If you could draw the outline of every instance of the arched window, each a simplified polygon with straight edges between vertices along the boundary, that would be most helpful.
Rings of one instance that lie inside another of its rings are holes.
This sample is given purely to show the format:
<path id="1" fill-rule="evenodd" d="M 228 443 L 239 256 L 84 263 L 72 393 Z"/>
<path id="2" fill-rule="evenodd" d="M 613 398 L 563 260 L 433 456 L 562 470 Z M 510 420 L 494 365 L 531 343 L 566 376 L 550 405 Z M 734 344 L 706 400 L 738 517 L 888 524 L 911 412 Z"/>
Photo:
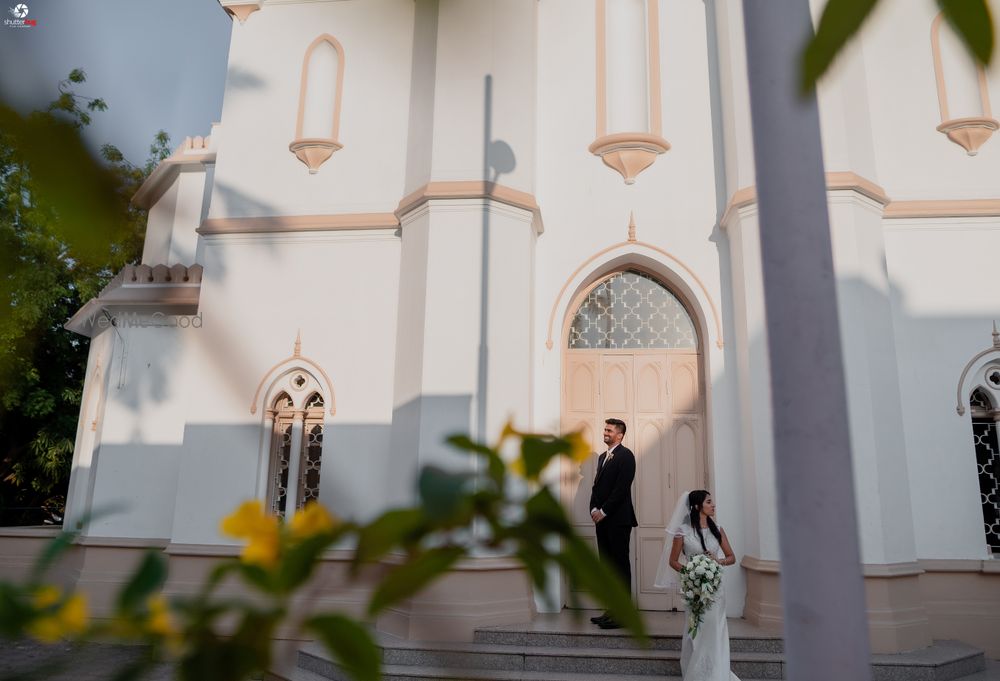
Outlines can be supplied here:
<path id="1" fill-rule="evenodd" d="M 271 427 L 270 449 L 267 472 L 267 506 L 274 515 L 285 517 L 289 509 L 300 509 L 310 500 L 318 500 L 320 492 L 320 477 L 324 423 L 325 398 L 318 392 L 313 392 L 303 399 L 297 392 L 308 388 L 311 378 L 303 372 L 297 371 L 281 379 L 280 383 L 287 383 L 290 390 L 281 390 L 271 403 L 267 420 Z"/>
<path id="2" fill-rule="evenodd" d="M 698 349 L 696 328 L 689 314 L 679 299 L 655 279 L 639 271 L 626 271 L 614 274 L 593 288 L 579 306 L 571 324 L 568 340 L 568 349 Z"/>
<path id="3" fill-rule="evenodd" d="M 1000 447 L 998 447 L 997 422 L 1000 417 L 1000 410 L 996 409 L 986 391 L 978 387 L 971 395 L 970 402 L 975 450 L 984 522 L 984 528 L 988 546 L 993 553 L 1000 553 L 1000 476 Z"/>
<path id="4" fill-rule="evenodd" d="M 339 138 L 340 119 L 344 72 L 344 50 L 339 41 L 329 34 L 323 34 L 314 40 L 306 50 L 303 61 L 295 136 L 288 148 L 309 168 L 310 174 L 315 174 L 321 165 L 336 151 L 342 148 Z"/>

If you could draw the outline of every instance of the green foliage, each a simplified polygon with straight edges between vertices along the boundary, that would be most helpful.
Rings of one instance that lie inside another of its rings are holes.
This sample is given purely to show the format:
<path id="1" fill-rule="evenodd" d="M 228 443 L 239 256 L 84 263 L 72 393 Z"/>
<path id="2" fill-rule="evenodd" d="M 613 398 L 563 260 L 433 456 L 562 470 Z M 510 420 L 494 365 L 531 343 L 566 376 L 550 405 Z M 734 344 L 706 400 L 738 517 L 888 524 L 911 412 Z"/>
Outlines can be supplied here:
<path id="1" fill-rule="evenodd" d="M 150 597 L 162 588 L 167 576 L 167 564 L 161 553 L 153 551 L 148 551 L 136 571 L 119 594 L 117 603 L 118 611 L 122 613 L 127 613 L 135 611 Z"/>
<path id="2" fill-rule="evenodd" d="M 425 551 L 412 553 L 407 561 L 391 570 L 380 583 L 370 601 L 368 611 L 370 615 L 375 615 L 388 607 L 413 596 L 449 569 L 461 558 L 465 555 L 465 548 L 457 546 L 447 546 L 429 549 Z"/>
<path id="3" fill-rule="evenodd" d="M 427 467 L 418 479 L 419 505 L 388 510 L 365 525 L 337 521 L 317 503 L 297 512 L 287 524 L 265 513 L 259 501 L 246 502 L 222 522 L 222 532 L 247 540 L 241 558 L 221 561 L 209 574 L 199 592 L 167 602 L 160 593 L 167 577 L 165 558 L 153 551 L 146 555 L 118 594 L 113 620 L 83 624 L 80 614 L 81 594 L 63 594 L 40 580 L 47 567 L 72 544 L 74 533 L 61 533 L 39 560 L 33 576 L 20 585 L 0 583 L 0 633 L 13 638 L 29 634 L 45 639 L 93 637 L 145 643 L 148 653 L 124 669 L 109 671 L 123 679 L 136 678 L 157 663 L 172 662 L 181 681 L 240 681 L 260 675 L 272 666 L 272 640 L 280 626 L 284 634 L 311 636 L 321 641 L 355 681 L 378 681 L 381 654 L 366 624 L 342 613 L 312 612 L 308 595 L 316 585 L 312 579 L 325 551 L 338 542 L 355 546 L 350 573 L 356 579 L 364 565 L 375 562 L 390 567 L 373 588 L 365 611 L 370 619 L 423 590 L 469 556 L 499 554 L 516 556 L 536 586 L 545 587 L 549 567 L 561 566 L 572 590 L 586 590 L 639 638 L 645 638 L 643 623 L 620 576 L 599 560 L 587 541 L 576 535 L 564 508 L 546 487 L 537 487 L 537 476 L 560 456 L 580 458 L 589 453 L 578 433 L 563 438 L 516 432 L 508 425 L 499 443 L 491 447 L 457 435 L 448 440 L 474 459 L 463 474 Z M 500 453 L 506 442 L 519 441 L 519 454 L 508 469 Z M 223 584 L 230 593 L 235 581 L 241 582 L 246 597 L 221 597 Z"/>
<path id="4" fill-rule="evenodd" d="M 71 89 L 86 82 L 86 73 L 76 68 L 58 85 L 59 95 L 46 109 L 24 116 L 0 104 L 0 407 L 0 524 L 18 523 L 23 519 L 11 508 L 46 507 L 56 523 L 61 517 L 78 420 L 89 343 L 61 327 L 89 298 L 94 297 L 121 267 L 140 258 L 146 213 L 130 204 L 130 197 L 159 160 L 169 154 L 167 135 L 161 131 L 154 140 L 149 159 L 141 169 L 131 165 L 115 147 L 103 148 L 104 162 L 93 158 L 80 138 L 80 130 L 91 122 L 91 114 L 108 109 L 103 99 L 85 97 Z"/>
<path id="5" fill-rule="evenodd" d="M 859 30 L 881 0 L 829 0 L 824 9 L 815 34 L 806 45 L 802 54 L 800 86 L 803 92 L 810 92 L 830 67 L 846 45 Z M 986 65 L 990 63 L 994 49 L 994 23 L 986 0 L 937 0 L 938 5 L 949 23 L 955 30 L 977 62 Z"/>
<path id="6" fill-rule="evenodd" d="M 342 661 L 345 671 L 358 681 L 378 681 L 380 666 L 379 652 L 368 631 L 353 620 L 342 615 L 333 614 L 314 617 L 305 622 L 305 629 L 313 633 Z"/>
<path id="7" fill-rule="evenodd" d="M 938 0 L 938 4 L 952 28 L 956 31 L 972 54 L 975 60 L 984 65 L 990 62 L 994 47 L 994 29 L 993 20 L 986 0 Z"/>

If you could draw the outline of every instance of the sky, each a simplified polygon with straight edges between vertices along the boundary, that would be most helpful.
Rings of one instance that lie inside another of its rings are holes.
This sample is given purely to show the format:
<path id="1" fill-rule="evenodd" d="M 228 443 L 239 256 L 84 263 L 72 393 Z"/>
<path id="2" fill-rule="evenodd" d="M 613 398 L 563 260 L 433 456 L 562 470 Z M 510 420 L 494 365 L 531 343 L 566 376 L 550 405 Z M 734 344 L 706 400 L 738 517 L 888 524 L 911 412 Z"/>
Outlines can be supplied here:
<path id="1" fill-rule="evenodd" d="M 22 111 L 43 107 L 58 95 L 57 83 L 77 66 L 86 72 L 87 82 L 75 88 L 79 94 L 105 99 L 109 110 L 94 114 L 94 120 L 85 133 L 88 144 L 95 150 L 107 142 L 118 146 L 129 160 L 139 165 L 146 160 L 154 134 L 161 129 L 168 131 L 173 149 L 187 136 L 208 135 L 211 124 L 220 118 L 232 21 L 215 0 L 7 0 L 0 5 L 0 98 Z M 29 8 L 26 18 L 37 22 L 33 27 L 13 28 L 3 22 L 14 17 L 9 9 L 23 3 Z"/>

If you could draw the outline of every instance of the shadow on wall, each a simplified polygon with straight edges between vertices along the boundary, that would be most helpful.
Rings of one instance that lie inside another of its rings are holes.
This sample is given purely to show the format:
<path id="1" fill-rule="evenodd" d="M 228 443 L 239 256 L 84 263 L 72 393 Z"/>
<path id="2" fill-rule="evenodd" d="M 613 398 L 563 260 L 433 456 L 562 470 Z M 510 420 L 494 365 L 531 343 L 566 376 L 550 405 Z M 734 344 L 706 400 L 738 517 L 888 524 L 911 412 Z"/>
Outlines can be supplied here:
<path id="1" fill-rule="evenodd" d="M 261 416 L 260 422 L 186 426 L 182 444 L 104 443 L 95 449 L 92 469 L 81 469 L 73 475 L 97 474 L 91 481 L 90 509 L 120 508 L 125 510 L 96 519 L 88 532 L 89 536 L 162 538 L 181 543 L 231 543 L 217 534 L 217 523 L 241 502 L 258 496 L 258 490 L 270 488 L 264 472 L 271 457 L 272 439 Z M 320 476 L 320 500 L 338 516 L 365 521 L 393 506 L 413 503 L 416 499 L 416 475 L 420 466 L 430 464 L 447 468 L 472 470 L 477 458 L 453 449 L 443 441 L 449 434 L 470 432 L 472 398 L 468 395 L 421 396 L 396 409 L 393 424 L 342 423 L 327 414 L 325 419 Z"/>

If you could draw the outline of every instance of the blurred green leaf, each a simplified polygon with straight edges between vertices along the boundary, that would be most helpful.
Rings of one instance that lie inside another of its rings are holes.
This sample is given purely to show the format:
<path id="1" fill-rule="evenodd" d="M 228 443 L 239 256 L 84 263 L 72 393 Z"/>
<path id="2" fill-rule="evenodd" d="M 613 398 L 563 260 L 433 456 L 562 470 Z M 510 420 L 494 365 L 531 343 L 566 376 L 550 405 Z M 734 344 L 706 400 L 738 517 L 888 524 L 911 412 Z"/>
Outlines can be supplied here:
<path id="1" fill-rule="evenodd" d="M 199 600 L 204 601 L 208 596 L 218 585 L 224 579 L 232 572 L 236 572 L 240 570 L 240 562 L 235 559 L 222 561 L 213 568 L 206 579 L 200 591 Z"/>
<path id="2" fill-rule="evenodd" d="M 547 578 L 545 569 L 548 556 L 532 547 L 528 546 L 524 546 L 515 553 L 528 572 L 535 587 L 544 590 Z"/>
<path id="3" fill-rule="evenodd" d="M 976 61 L 983 65 L 990 63 L 994 48 L 994 25 L 990 10 L 986 0 L 936 0 L 946 19 L 959 36 Z"/>
<path id="4" fill-rule="evenodd" d="M 13 639 L 23 635 L 23 629 L 33 616 L 33 610 L 27 599 L 27 593 L 11 583 L 0 582 L 0 635 Z"/>
<path id="5" fill-rule="evenodd" d="M 73 447 L 79 421 L 79 395 L 86 371 L 89 341 L 65 330 L 62 325 L 107 283 L 125 264 L 141 259 L 147 212 L 130 204 L 130 198 L 163 155 L 157 138 L 157 155 L 140 168 L 120 155 L 113 159 L 94 158 L 80 137 L 80 130 L 108 105 L 103 99 L 83 96 L 74 90 L 87 80 L 83 69 L 74 69 L 58 86 L 58 97 L 43 109 L 24 115 L 0 104 L 0 273 L 0 381 L 0 495 L 4 502 L 2 523 L 62 522 Z"/>
<path id="6" fill-rule="evenodd" d="M 492 449 L 486 445 L 481 444 L 474 441 L 468 436 L 463 434 L 454 434 L 446 438 L 446 442 L 461 450 L 487 455 L 495 453 Z"/>
<path id="7" fill-rule="evenodd" d="M 39 555 L 32 569 L 29 584 L 36 584 L 40 583 L 46 572 L 56 560 L 72 546 L 80 531 L 96 519 L 121 512 L 124 508 L 119 505 L 111 505 L 87 513 L 79 520 L 77 528 L 63 531 L 46 544 L 45 548 Z"/>
<path id="8" fill-rule="evenodd" d="M 150 595 L 162 588 L 167 576 L 167 568 L 166 561 L 160 551 L 150 550 L 145 554 L 139 567 L 119 594 L 117 606 L 120 612 L 131 613 L 143 605 Z"/>
<path id="9" fill-rule="evenodd" d="M 541 437 L 532 435 L 524 436 L 521 448 L 524 465 L 524 476 L 529 479 L 536 479 L 554 457 L 564 454 L 568 454 L 571 450 L 569 442 L 560 438 Z"/>
<path id="10" fill-rule="evenodd" d="M 848 41 L 852 38 L 877 4 L 878 0 L 829 0 L 824 9 L 815 34 L 807 44 L 802 56 L 801 68 L 800 89 L 803 93 L 812 91 L 819 79 L 829 68 Z"/>
<path id="11" fill-rule="evenodd" d="M 563 506 L 557 501 L 548 488 L 543 487 L 525 502 L 525 510 L 528 521 L 545 530 L 564 536 L 572 531 L 570 523 Z"/>
<path id="12" fill-rule="evenodd" d="M 466 493 L 469 489 L 469 484 L 474 476 L 468 473 L 454 473 L 435 466 L 425 466 L 420 474 L 418 484 L 419 493 L 424 510 L 429 517 L 439 520 L 455 516 L 463 505 L 467 505 Z"/>
<path id="13" fill-rule="evenodd" d="M 414 595 L 432 581 L 446 572 L 458 560 L 465 554 L 465 548 L 450 546 L 431 549 L 418 555 L 390 571 L 377 587 L 369 602 L 369 614 L 376 614 L 387 607 Z"/>
<path id="14" fill-rule="evenodd" d="M 243 681 L 253 673 L 266 671 L 270 664 L 270 642 L 277 622 L 282 615 L 281 611 L 263 612 L 246 609 L 237 629 L 230 637 L 223 638 L 210 629 L 201 629 L 195 645 L 190 647 L 178 666 L 177 672 L 181 681 L 203 681 L 208 678 L 217 681 Z"/>
<path id="15" fill-rule="evenodd" d="M 277 593 L 281 590 L 272 577 L 270 573 L 259 565 L 240 562 L 238 565 L 238 571 L 244 581 L 265 593 L 273 594 Z"/>
<path id="16" fill-rule="evenodd" d="M 419 508 L 406 508 L 389 510 L 361 529 L 354 557 L 354 566 L 355 570 L 362 564 L 380 559 L 395 546 L 404 546 L 422 538 L 425 515 Z"/>
<path id="17" fill-rule="evenodd" d="M 646 639 L 645 627 L 640 615 L 633 602 L 630 591 L 618 573 L 602 563 L 591 547 L 574 533 L 564 538 L 562 555 L 558 559 L 575 588 L 584 590 L 597 600 L 613 617 L 639 639 Z"/>
<path id="18" fill-rule="evenodd" d="M 278 577 L 278 587 L 284 591 L 289 592 L 300 586 L 311 576 L 322 554 L 337 538 L 344 531 L 340 528 L 334 532 L 322 533 L 306 539 L 291 546 L 280 563 Z"/>
<path id="19" fill-rule="evenodd" d="M 306 629 L 315 633 L 327 648 L 335 655 L 341 666 L 355 681 L 377 681 L 380 677 L 380 651 L 368 631 L 358 623 L 344 616 L 334 614 L 314 617 L 303 623 Z"/>
<path id="20" fill-rule="evenodd" d="M 112 171 L 91 156 L 74 124 L 49 116 L 35 115 L 23 117 L 9 107 L 0 105 L 0 128 L 11 138 L 24 141 L 17 148 L 21 161 L 31 169 L 31 179 L 36 189 L 35 199 L 57 216 L 61 236 L 76 258 L 88 264 L 100 263 L 109 256 L 109 244 L 120 239 L 123 223 L 118 208 L 118 182 Z"/>
<path id="21" fill-rule="evenodd" d="M 33 568 L 31 572 L 29 583 L 35 584 L 39 583 L 48 569 L 56 560 L 72 546 L 79 532 L 71 531 L 63 531 L 46 544 L 45 548 L 36 560 Z"/>

